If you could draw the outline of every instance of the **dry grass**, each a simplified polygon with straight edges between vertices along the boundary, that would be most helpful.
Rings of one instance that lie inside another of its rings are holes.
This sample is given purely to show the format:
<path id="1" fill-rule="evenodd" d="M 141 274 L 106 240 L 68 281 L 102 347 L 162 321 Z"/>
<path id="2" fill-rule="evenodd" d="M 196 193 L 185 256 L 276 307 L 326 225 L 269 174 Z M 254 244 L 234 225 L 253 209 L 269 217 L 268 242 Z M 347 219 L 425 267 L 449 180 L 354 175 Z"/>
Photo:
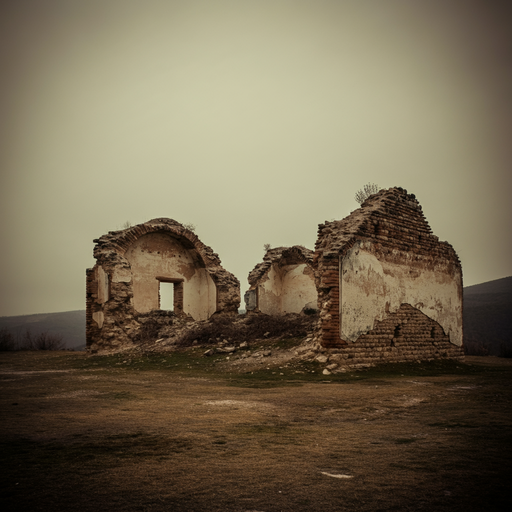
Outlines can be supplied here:
<path id="1" fill-rule="evenodd" d="M 264 371 L 239 375 L 192 351 L 136 358 L 131 356 L 90 357 L 77 353 L 6 353 L 0 355 L 2 468 L 1 510 L 66 511 L 340 511 L 451 511 L 510 510 L 512 503 L 508 489 L 511 461 L 511 361 L 492 358 L 468 358 L 468 364 L 393 365 L 370 371 L 333 376 Z"/>
<path id="2" fill-rule="evenodd" d="M 318 319 L 316 313 L 311 315 L 291 314 L 279 316 L 273 316 L 260 313 L 256 314 L 243 315 L 234 317 L 225 315 L 213 316 L 208 322 L 204 322 L 184 334 L 179 341 L 180 346 L 191 346 L 194 341 L 204 345 L 209 344 L 215 344 L 224 339 L 242 341 L 252 341 L 266 337 L 275 338 L 281 337 L 290 338 L 304 337 L 313 330 L 314 325 Z"/>

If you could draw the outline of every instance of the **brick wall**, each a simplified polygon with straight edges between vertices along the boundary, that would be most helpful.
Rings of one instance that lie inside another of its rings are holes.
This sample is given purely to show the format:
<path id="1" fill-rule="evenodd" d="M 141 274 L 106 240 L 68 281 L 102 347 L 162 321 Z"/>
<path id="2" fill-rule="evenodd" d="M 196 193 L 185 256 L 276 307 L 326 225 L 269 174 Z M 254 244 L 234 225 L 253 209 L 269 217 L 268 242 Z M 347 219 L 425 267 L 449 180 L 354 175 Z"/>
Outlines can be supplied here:
<path id="1" fill-rule="evenodd" d="M 362 335 L 354 344 L 340 338 L 340 262 L 357 241 L 371 241 L 377 258 L 398 265 L 408 265 L 416 274 L 424 269 L 435 271 L 441 267 L 446 279 L 456 279 L 460 284 L 460 298 L 462 302 L 462 271 L 459 258 L 450 244 L 440 241 L 432 232 L 415 197 L 400 188 L 391 188 L 370 196 L 362 205 L 343 220 L 327 222 L 319 226 L 313 262 L 318 290 L 320 318 L 315 333 L 316 340 L 325 348 L 333 349 L 338 348 L 348 357 L 374 361 L 382 359 L 392 361 L 438 357 L 459 357 L 462 353 L 462 348 L 454 346 L 446 335 L 440 342 L 445 346 L 445 350 L 436 350 L 428 339 L 435 326 L 425 321 L 413 320 L 405 330 L 407 342 L 399 338 L 395 344 L 386 344 L 385 339 L 389 339 L 391 326 L 385 333 L 379 331 L 379 339 L 374 331 Z M 385 329 L 388 322 L 398 322 L 394 317 L 398 312 L 385 319 L 379 329 Z M 426 318 L 421 312 L 407 305 Z M 429 318 L 441 330 L 439 324 Z"/>
<path id="2" fill-rule="evenodd" d="M 408 304 L 403 304 L 396 313 L 392 313 L 384 320 L 377 323 L 374 329 L 363 335 L 354 343 L 349 343 L 341 349 L 333 350 L 329 361 L 336 362 L 342 367 L 349 367 L 353 368 L 387 362 L 426 361 L 445 358 L 450 359 L 463 360 L 464 356 L 463 348 L 450 343 L 449 337 L 445 334 L 439 324 Z"/>

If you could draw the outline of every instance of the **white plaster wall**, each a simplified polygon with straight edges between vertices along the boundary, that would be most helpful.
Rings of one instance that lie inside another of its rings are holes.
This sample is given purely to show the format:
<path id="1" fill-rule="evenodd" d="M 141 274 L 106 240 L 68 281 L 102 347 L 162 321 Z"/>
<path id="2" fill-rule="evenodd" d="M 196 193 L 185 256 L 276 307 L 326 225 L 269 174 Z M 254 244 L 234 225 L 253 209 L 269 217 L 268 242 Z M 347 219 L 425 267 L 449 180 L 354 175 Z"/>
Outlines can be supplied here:
<path id="1" fill-rule="evenodd" d="M 305 264 L 298 264 L 288 265 L 281 267 L 273 264 L 267 274 L 258 287 L 258 307 L 261 312 L 271 315 L 276 315 L 288 313 L 299 313 L 309 303 L 313 302 L 315 308 L 317 301 L 317 293 L 312 272 L 308 271 L 308 266 Z"/>
<path id="2" fill-rule="evenodd" d="M 164 233 L 151 233 L 141 237 L 129 247 L 125 254 L 125 258 L 130 262 L 133 282 L 133 304 L 135 309 L 140 312 L 148 312 L 159 308 L 158 300 L 159 282 L 156 278 L 157 276 L 183 280 L 183 300 L 184 312 L 189 314 L 196 320 L 205 320 L 216 311 L 216 286 L 205 268 L 200 268 L 194 256 L 194 250 L 185 248 L 179 241 Z"/>
<path id="3" fill-rule="evenodd" d="M 281 304 L 281 309 L 282 313 L 300 313 L 307 304 L 313 302 L 316 309 L 317 293 L 313 274 L 306 263 L 297 265 L 288 265 L 281 268 L 282 283 Z"/>
<path id="4" fill-rule="evenodd" d="M 408 303 L 439 323 L 450 337 L 450 341 L 458 346 L 462 346 L 462 300 L 461 296 L 462 278 L 459 272 L 456 276 L 450 275 L 446 265 L 440 264 L 433 270 L 422 269 L 420 264 L 412 261 L 413 255 L 406 255 L 411 259 L 400 264 L 380 261 L 371 252 L 371 242 L 357 242 L 342 260 L 340 271 L 340 335 L 343 340 L 355 341 L 362 334 L 374 328 L 374 320 L 382 320 L 390 313 L 396 312 L 402 303 Z"/>
<path id="5" fill-rule="evenodd" d="M 258 286 L 258 308 L 263 313 L 271 315 L 277 315 L 281 314 L 281 276 L 275 265 L 273 264 Z"/>

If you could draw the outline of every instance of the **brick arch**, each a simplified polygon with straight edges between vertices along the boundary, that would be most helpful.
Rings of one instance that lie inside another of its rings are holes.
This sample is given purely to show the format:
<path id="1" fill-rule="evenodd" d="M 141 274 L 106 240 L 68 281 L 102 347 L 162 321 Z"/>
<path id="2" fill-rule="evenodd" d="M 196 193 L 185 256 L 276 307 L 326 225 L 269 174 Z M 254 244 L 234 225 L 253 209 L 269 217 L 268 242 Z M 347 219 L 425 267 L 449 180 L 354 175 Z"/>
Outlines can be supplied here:
<path id="1" fill-rule="evenodd" d="M 140 238 L 145 235 L 158 232 L 167 233 L 178 240 L 186 248 L 195 250 L 201 263 L 205 268 L 220 265 L 220 260 L 217 254 L 210 248 L 201 242 L 197 235 L 183 225 L 171 219 L 161 218 L 156 218 L 145 223 L 134 226 L 121 231 L 111 232 L 96 241 L 101 251 L 110 250 L 114 250 L 123 256 L 130 247 Z M 107 237 L 109 238 L 102 243 L 102 239 Z M 96 254 L 96 248 L 95 250 L 95 257 L 101 256 Z"/>

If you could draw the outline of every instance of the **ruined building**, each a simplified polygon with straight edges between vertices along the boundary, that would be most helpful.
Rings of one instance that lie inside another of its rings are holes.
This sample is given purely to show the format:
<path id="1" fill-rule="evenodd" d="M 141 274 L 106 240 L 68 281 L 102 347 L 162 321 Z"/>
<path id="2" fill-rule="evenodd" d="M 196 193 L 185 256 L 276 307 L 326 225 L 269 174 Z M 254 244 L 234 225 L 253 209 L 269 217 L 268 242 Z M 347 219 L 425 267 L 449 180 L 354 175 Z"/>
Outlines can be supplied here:
<path id="1" fill-rule="evenodd" d="M 324 348 L 334 349 L 341 358 L 359 363 L 462 357 L 462 271 L 460 262 L 452 246 L 433 235 L 415 196 L 400 188 L 391 188 L 370 196 L 360 207 L 343 220 L 323 223 L 319 226 L 314 258 L 320 317 L 315 337 Z"/>
<path id="2" fill-rule="evenodd" d="M 360 207 L 343 220 L 320 224 L 314 253 L 302 246 L 282 247 L 268 250 L 263 259 L 249 274 L 250 289 L 244 296 L 248 312 L 278 315 L 318 310 L 319 318 L 313 340 L 320 350 L 328 350 L 331 359 L 341 365 L 354 366 L 381 362 L 463 357 L 462 318 L 462 271 L 460 262 L 452 246 L 433 235 L 415 196 L 400 188 L 391 188 L 370 196 Z M 239 281 L 221 266 L 218 256 L 192 232 L 172 219 L 156 219 L 121 231 L 111 232 L 97 240 L 94 252 L 97 264 L 87 271 L 87 345 L 90 351 L 129 346 L 148 336 L 148 326 L 154 326 L 151 335 L 178 319 L 208 320 L 214 313 L 237 313 L 240 301 Z M 161 305 L 161 287 L 171 287 L 173 295 L 172 316 Z"/>
<path id="3" fill-rule="evenodd" d="M 272 248 L 266 252 L 262 263 L 258 264 L 250 273 L 248 279 L 250 286 L 244 297 L 247 311 L 256 311 L 271 315 L 277 315 L 289 313 L 299 313 L 305 309 L 317 309 L 317 292 L 314 279 L 313 260 L 313 251 L 301 246 Z"/>
<path id="4" fill-rule="evenodd" d="M 93 268 L 87 270 L 86 309 L 86 330 L 87 346 L 90 351 L 128 346 L 139 341 L 150 318 L 152 326 L 164 326 L 170 322 L 168 311 L 161 311 L 161 287 L 171 287 L 173 317 L 187 316 L 195 320 L 205 320 L 217 312 L 237 314 L 240 301 L 239 281 L 221 266 L 219 257 L 211 248 L 204 245 L 194 233 L 176 221 L 164 218 L 159 218 L 124 230 L 111 232 L 95 241 L 94 256 L 97 262 Z"/>

